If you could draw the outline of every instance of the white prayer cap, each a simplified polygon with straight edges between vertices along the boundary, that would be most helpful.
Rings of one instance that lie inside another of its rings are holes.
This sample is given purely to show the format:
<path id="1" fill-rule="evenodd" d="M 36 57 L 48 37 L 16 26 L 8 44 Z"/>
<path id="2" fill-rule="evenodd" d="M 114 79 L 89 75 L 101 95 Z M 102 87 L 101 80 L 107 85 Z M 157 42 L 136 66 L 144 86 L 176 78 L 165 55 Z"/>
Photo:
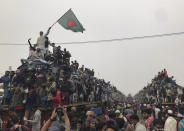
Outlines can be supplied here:
<path id="1" fill-rule="evenodd" d="M 172 110 L 168 110 L 168 114 L 173 114 L 173 111 Z"/>
<path id="2" fill-rule="evenodd" d="M 120 111 L 118 110 L 116 110 L 115 113 L 120 113 Z"/>

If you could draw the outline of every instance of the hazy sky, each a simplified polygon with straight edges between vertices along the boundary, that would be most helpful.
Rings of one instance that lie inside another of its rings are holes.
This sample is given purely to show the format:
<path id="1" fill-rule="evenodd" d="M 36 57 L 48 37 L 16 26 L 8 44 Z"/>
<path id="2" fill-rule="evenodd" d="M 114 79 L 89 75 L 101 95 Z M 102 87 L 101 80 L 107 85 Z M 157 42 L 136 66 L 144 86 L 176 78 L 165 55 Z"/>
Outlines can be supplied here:
<path id="1" fill-rule="evenodd" d="M 86 30 L 84 33 L 74 33 L 63 28 L 57 23 L 51 30 L 49 37 L 52 42 L 62 42 L 85 41 L 120 38 L 147 35 L 167 33 L 178 32 L 184 31 L 183 22 L 184 24 L 184 0 L 0 0 L 0 43 L 27 43 L 27 39 L 31 37 L 32 39 L 32 43 L 35 43 L 41 29 L 45 32 L 49 26 L 50 26 L 70 8 L 74 11 L 79 20 L 83 25 Z M 121 91 L 126 94 L 130 93 L 134 94 L 144 87 L 161 69 L 165 68 L 168 70 L 168 74 L 173 75 L 179 84 L 184 85 L 184 70 L 183 72 L 184 62 L 183 60 L 184 56 L 184 35 L 149 39 L 100 43 L 95 43 L 79 45 L 61 45 L 61 47 L 66 48 L 72 53 L 72 60 L 77 60 L 81 65 L 83 64 L 96 71 L 96 76 L 111 82 L 113 84 Z M 20 59 L 28 57 L 28 46 L 0 46 L 0 72 L 4 72 L 11 65 L 15 70 L 20 64 Z"/>

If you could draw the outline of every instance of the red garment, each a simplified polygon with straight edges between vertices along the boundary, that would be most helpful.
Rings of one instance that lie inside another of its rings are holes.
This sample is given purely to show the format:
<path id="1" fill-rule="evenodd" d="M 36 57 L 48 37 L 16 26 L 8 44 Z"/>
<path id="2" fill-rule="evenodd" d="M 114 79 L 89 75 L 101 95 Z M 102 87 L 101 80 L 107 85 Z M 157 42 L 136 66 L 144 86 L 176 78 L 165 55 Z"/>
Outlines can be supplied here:
<path id="1" fill-rule="evenodd" d="M 109 120 L 109 116 L 107 115 L 105 115 L 104 119 L 104 123 L 105 122 Z"/>
<path id="2" fill-rule="evenodd" d="M 148 131 L 150 131 L 150 126 L 154 119 L 153 115 L 152 117 L 151 115 L 149 118 L 145 120 L 145 126 L 147 130 Z"/>
<path id="3" fill-rule="evenodd" d="M 107 108 L 105 111 L 105 115 L 108 115 L 109 111 Z"/>
<path id="4" fill-rule="evenodd" d="M 18 110 L 24 109 L 24 107 L 22 106 L 18 106 L 20 107 L 15 107 L 15 111 Z"/>
<path id="5" fill-rule="evenodd" d="M 64 92 L 64 94 L 63 105 L 68 105 L 69 103 L 69 92 Z"/>
<path id="6" fill-rule="evenodd" d="M 59 90 L 58 89 L 55 97 L 52 97 L 53 105 L 54 110 L 55 108 L 62 104 L 61 101 L 61 91 Z"/>

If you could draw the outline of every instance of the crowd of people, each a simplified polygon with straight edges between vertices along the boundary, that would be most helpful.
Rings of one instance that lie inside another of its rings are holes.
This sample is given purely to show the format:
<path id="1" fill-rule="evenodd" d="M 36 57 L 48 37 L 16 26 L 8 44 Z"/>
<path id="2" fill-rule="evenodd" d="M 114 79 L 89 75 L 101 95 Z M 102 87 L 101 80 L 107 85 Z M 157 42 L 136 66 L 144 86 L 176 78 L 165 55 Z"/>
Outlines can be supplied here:
<path id="1" fill-rule="evenodd" d="M 28 40 L 29 46 L 29 55 L 27 59 L 21 59 L 22 66 L 18 67 L 16 71 L 6 71 L 4 75 L 0 78 L 0 82 L 3 84 L 4 93 L 2 103 L 1 101 L 0 106 L 4 105 L 8 105 L 9 110 L 15 111 L 20 121 L 27 120 L 30 118 L 31 113 L 35 108 L 40 107 L 44 110 L 50 109 L 54 109 L 60 105 L 67 105 L 72 103 L 87 102 L 106 102 L 111 99 L 111 92 L 117 92 L 116 87 L 112 86 L 109 82 L 105 82 L 105 80 L 96 78 L 95 73 L 93 69 L 85 68 L 84 65 L 80 66 L 78 62 L 70 60 L 71 56 L 70 52 L 65 49 L 67 48 L 62 49 L 60 46 L 56 46 L 55 43 L 51 43 L 48 37 L 50 27 L 45 35 L 43 32 L 40 32 L 40 36 L 37 40 L 36 44 L 32 45 L 31 43 L 31 39 Z M 49 49 L 51 47 L 52 51 Z M 36 63 L 39 62 L 39 64 Z"/>
<path id="2" fill-rule="evenodd" d="M 169 77 L 166 69 L 165 69 L 160 72 L 158 72 L 158 76 L 157 74 L 152 81 L 137 94 L 136 93 L 136 98 L 145 103 L 174 103 L 178 105 L 181 104 L 182 101 L 184 101 L 184 92 L 183 94 L 184 88 L 176 83 L 176 81 L 173 76 Z"/>
<path id="3" fill-rule="evenodd" d="M 80 112 L 76 107 L 72 107 L 70 112 L 67 111 L 68 108 L 64 106 L 60 106 L 54 109 L 49 118 L 42 123 L 41 120 L 41 112 L 38 108 L 36 109 L 32 120 L 25 120 L 21 123 L 15 111 L 11 111 L 5 130 L 8 131 L 184 131 L 184 106 L 180 106 L 179 108 L 165 106 L 158 104 L 136 104 L 120 103 L 109 106 L 98 107 L 101 111 L 95 111 L 96 107 L 88 109 L 83 111 L 84 113 L 80 114 Z"/>
<path id="4" fill-rule="evenodd" d="M 122 94 L 117 89 L 108 82 L 105 82 L 105 80 L 96 78 L 94 70 L 89 69 L 79 65 L 78 61 L 70 61 L 71 53 L 64 48 L 64 49 L 54 43 L 51 43 L 48 37 L 50 27 L 45 35 L 41 32 L 39 37 L 35 45 L 31 45 L 31 39 L 28 40 L 29 46 L 29 55 L 27 59 L 21 59 L 22 65 L 15 71 L 6 71 L 4 76 L 0 77 L 0 82 L 3 83 L 4 94 L 3 97 L 3 101 L 0 103 L 0 130 L 11 131 L 163 131 L 184 131 L 184 106 L 180 104 L 184 99 L 183 88 L 177 84 L 173 77 L 169 77 L 166 69 L 165 69 L 157 74 L 150 84 L 149 84 L 135 96 L 133 101 L 126 103 L 112 100 L 118 95 L 114 92 Z M 84 103 L 100 102 L 100 105 L 94 105 L 94 107 L 90 107 L 79 110 L 79 107 L 70 107 L 69 104 L 78 103 Z M 4 113 L 1 109 L 3 105 L 8 105 L 8 119 L 5 123 L 5 126 L 2 130 L 3 117 Z M 163 105 L 164 102 L 175 103 L 171 106 Z M 46 118 L 43 113 L 47 112 L 47 120 Z M 53 50 L 49 51 L 51 47 Z"/>

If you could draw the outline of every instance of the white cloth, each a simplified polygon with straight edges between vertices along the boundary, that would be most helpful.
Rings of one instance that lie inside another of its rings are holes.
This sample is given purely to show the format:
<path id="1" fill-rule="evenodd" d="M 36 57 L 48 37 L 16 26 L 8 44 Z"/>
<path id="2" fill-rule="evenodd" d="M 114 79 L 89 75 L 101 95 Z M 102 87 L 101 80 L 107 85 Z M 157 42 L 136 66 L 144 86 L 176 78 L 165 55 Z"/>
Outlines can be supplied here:
<path id="1" fill-rule="evenodd" d="M 46 35 L 44 35 L 40 36 L 37 40 L 37 47 L 40 48 L 40 52 L 44 55 L 46 52 L 45 44 L 46 38 L 45 40 Z"/>
<path id="2" fill-rule="evenodd" d="M 175 104 L 178 105 L 179 105 L 180 102 L 181 104 L 181 100 L 178 98 L 175 99 Z"/>
<path id="3" fill-rule="evenodd" d="M 147 131 L 145 126 L 142 124 L 138 122 L 135 127 L 135 131 Z"/>
<path id="4" fill-rule="evenodd" d="M 37 43 L 38 48 L 43 49 L 45 49 L 45 36 L 43 35 L 39 37 L 38 36 Z"/>
<path id="5" fill-rule="evenodd" d="M 180 96 L 181 94 L 182 96 L 183 92 L 182 88 L 177 88 L 177 91 Z"/>
<path id="6" fill-rule="evenodd" d="M 32 130 L 35 131 L 40 131 L 41 125 L 41 111 L 40 110 L 36 110 L 36 111 L 33 117 L 33 120 L 26 120 L 32 124 Z"/>
<path id="7" fill-rule="evenodd" d="M 44 55 L 43 52 L 39 51 L 41 52 L 35 52 L 34 56 L 35 56 L 36 59 L 44 59 Z"/>
<path id="8" fill-rule="evenodd" d="M 166 121 L 164 127 L 164 131 L 177 131 L 177 122 L 173 117 L 169 116 Z"/>
<path id="9" fill-rule="evenodd" d="M 159 108 L 155 108 L 155 118 L 158 119 L 158 114 L 160 111 L 160 109 Z"/>

